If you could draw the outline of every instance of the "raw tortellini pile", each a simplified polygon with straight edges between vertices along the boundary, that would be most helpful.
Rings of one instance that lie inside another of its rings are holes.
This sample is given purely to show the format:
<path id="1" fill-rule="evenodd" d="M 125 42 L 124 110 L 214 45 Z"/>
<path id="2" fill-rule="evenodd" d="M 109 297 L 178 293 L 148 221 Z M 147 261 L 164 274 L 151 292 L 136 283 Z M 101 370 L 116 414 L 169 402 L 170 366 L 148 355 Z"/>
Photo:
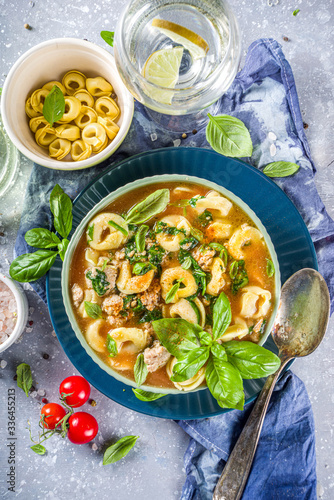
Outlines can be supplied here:
<path id="1" fill-rule="evenodd" d="M 119 128 L 116 122 L 120 114 L 120 110 L 112 96 L 113 90 L 112 85 L 102 77 L 88 78 L 79 71 L 73 70 L 65 74 L 61 83 L 57 81 L 51 81 L 45 84 L 42 88 L 35 90 L 27 100 L 25 106 L 26 113 L 30 119 L 29 124 L 30 128 L 35 135 L 35 139 L 38 145 L 49 151 L 49 156 L 61 161 L 70 153 L 73 161 L 79 161 L 87 159 L 93 154 L 101 152 L 117 135 Z M 43 115 L 43 105 L 46 97 L 54 85 L 58 86 L 64 95 L 65 99 L 65 112 L 60 120 L 51 127 Z"/>

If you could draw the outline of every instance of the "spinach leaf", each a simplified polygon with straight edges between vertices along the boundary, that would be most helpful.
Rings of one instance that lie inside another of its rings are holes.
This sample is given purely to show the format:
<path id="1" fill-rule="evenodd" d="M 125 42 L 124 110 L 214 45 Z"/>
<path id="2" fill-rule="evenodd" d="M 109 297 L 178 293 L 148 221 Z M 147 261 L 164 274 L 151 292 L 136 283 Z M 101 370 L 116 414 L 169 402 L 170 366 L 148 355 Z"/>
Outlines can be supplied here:
<path id="1" fill-rule="evenodd" d="M 158 244 L 154 244 L 149 248 L 148 253 L 148 258 L 151 263 L 156 266 L 160 265 L 165 254 L 165 250 L 159 245 Z"/>
<path id="2" fill-rule="evenodd" d="M 127 222 L 135 223 L 137 224 L 145 222 L 154 216 L 164 211 L 168 204 L 170 199 L 169 189 L 161 189 L 152 193 L 145 199 L 133 207 L 128 213 L 126 217 Z"/>
<path id="3" fill-rule="evenodd" d="M 45 119 L 46 119 L 52 128 L 53 123 L 59 121 L 62 117 L 65 111 L 65 100 L 64 96 L 62 92 L 58 86 L 54 85 L 48 95 L 46 96 L 43 107 L 43 114 Z"/>
<path id="4" fill-rule="evenodd" d="M 56 230 L 63 238 L 67 238 L 72 228 L 72 202 L 69 197 L 57 183 L 51 192 L 50 199 L 50 205 L 51 211 L 54 216 L 54 226 Z"/>
<path id="5" fill-rule="evenodd" d="M 16 258 L 11 264 L 9 271 L 12 278 L 17 281 L 22 282 L 29 282 L 34 281 L 42 277 L 52 266 L 58 254 L 58 251 L 44 250 L 39 250 L 33 253 L 23 254 Z"/>
<path id="6" fill-rule="evenodd" d="M 156 270 L 157 268 L 152 263 L 148 262 L 139 262 L 134 264 L 132 271 L 134 275 L 143 275 L 150 271 L 151 270 Z"/>
<path id="7" fill-rule="evenodd" d="M 219 253 L 219 258 L 221 258 L 223 262 L 225 267 L 227 266 L 228 258 L 228 252 L 224 245 L 214 242 L 213 242 L 208 245 Z"/>
<path id="8" fill-rule="evenodd" d="M 140 253 L 137 252 L 137 248 L 133 236 L 127 243 L 124 248 L 125 248 L 125 257 L 128 261 L 129 259 L 130 264 L 134 264 L 136 262 L 144 261 L 146 260 L 145 256 Z"/>
<path id="9" fill-rule="evenodd" d="M 114 39 L 114 32 L 108 31 L 102 31 L 101 30 L 100 35 L 105 42 L 112 47 L 113 47 Z"/>
<path id="10" fill-rule="evenodd" d="M 176 363 L 173 368 L 173 374 L 171 380 L 175 382 L 182 382 L 191 379 L 200 369 L 204 365 L 208 359 L 210 352 L 210 348 L 207 346 L 203 346 L 189 352 Z"/>
<path id="11" fill-rule="evenodd" d="M 137 250 L 140 253 L 145 251 L 145 237 L 149 228 L 149 226 L 145 225 L 141 225 L 137 231 L 135 235 L 135 242 Z"/>
<path id="12" fill-rule="evenodd" d="M 128 231 L 124 228 L 115 222 L 111 220 L 107 222 L 109 223 L 108 224 L 112 226 L 112 227 L 118 231 L 120 231 L 124 236 L 128 236 Z"/>
<path id="13" fill-rule="evenodd" d="M 64 261 L 65 254 L 69 244 L 69 240 L 65 238 L 61 240 L 61 241 L 58 245 L 58 249 L 60 257 L 61 257 L 62 261 Z"/>
<path id="14" fill-rule="evenodd" d="M 198 221 L 198 222 L 201 227 L 206 227 L 209 223 L 213 221 L 213 217 L 211 212 L 209 210 L 205 209 L 205 211 L 197 217 Z"/>
<path id="15" fill-rule="evenodd" d="M 218 404 L 223 408 L 233 408 L 241 410 L 243 409 L 244 399 L 243 385 L 241 376 L 238 370 L 232 364 L 212 355 L 209 359 L 206 369 L 206 381 L 209 389 L 214 398 L 216 399 Z"/>
<path id="16" fill-rule="evenodd" d="M 199 230 L 193 227 L 191 227 L 190 232 L 191 235 L 200 242 L 202 242 L 204 237 L 203 233 Z"/>
<path id="17" fill-rule="evenodd" d="M 221 337 L 224 333 L 230 324 L 232 319 L 231 306 L 228 297 L 222 291 L 215 303 L 213 309 L 213 338 L 216 339 Z"/>
<path id="18" fill-rule="evenodd" d="M 117 441 L 116 443 L 108 447 L 105 452 L 103 458 L 103 465 L 106 465 L 114 463 L 118 461 L 128 454 L 129 452 L 134 446 L 139 436 L 125 436 Z"/>
<path id="19" fill-rule="evenodd" d="M 148 373 L 147 365 L 144 361 L 144 355 L 140 354 L 137 358 L 136 362 L 134 366 L 134 375 L 135 381 L 138 386 L 142 385 L 145 381 L 147 377 Z"/>
<path id="20" fill-rule="evenodd" d="M 183 319 L 174 319 L 166 318 L 151 322 L 153 327 L 153 328 L 161 344 L 174 356 L 179 360 L 189 352 L 199 347 L 198 336 L 202 329 L 199 325 L 192 324 Z"/>
<path id="21" fill-rule="evenodd" d="M 175 296 L 178 291 L 180 287 L 181 283 L 182 280 L 177 280 L 177 281 L 170 289 L 167 294 L 165 298 L 165 303 L 167 304 L 173 301 L 175 297 Z"/>
<path id="22" fill-rule="evenodd" d="M 213 342 L 211 346 L 211 352 L 213 356 L 220 359 L 224 361 L 228 361 L 227 355 L 225 349 L 222 345 L 217 342 Z"/>
<path id="23" fill-rule="evenodd" d="M 94 319 L 98 319 L 102 318 L 102 311 L 101 307 L 98 304 L 86 301 L 84 301 L 84 307 L 86 312 L 88 316 Z"/>
<path id="24" fill-rule="evenodd" d="M 196 196 L 190 199 L 189 201 L 189 205 L 194 208 L 196 207 L 196 204 L 199 199 L 202 199 L 206 197 L 202 195 L 203 196 Z"/>
<path id="25" fill-rule="evenodd" d="M 215 151 L 223 155 L 230 157 L 248 157 L 252 155 L 253 148 L 251 138 L 248 130 L 242 121 L 232 116 L 227 115 L 213 116 L 209 113 L 209 122 L 206 129 L 206 137 L 208 142 Z"/>
<path id="26" fill-rule="evenodd" d="M 223 343 L 228 357 L 228 361 L 237 369 L 238 369 L 243 379 L 251 379 L 265 377 L 275 372 L 279 367 L 281 363 L 280 359 L 275 354 L 261 346 L 252 342 L 246 341 L 231 341 Z"/>
<path id="27" fill-rule="evenodd" d="M 117 346 L 116 342 L 110 334 L 107 334 L 106 346 L 108 351 L 110 355 L 110 357 L 114 357 L 117 356 L 118 353 Z"/>
<path id="28" fill-rule="evenodd" d="M 60 240 L 55 233 L 52 232 L 47 229 L 43 228 L 33 228 L 35 229 L 28 230 L 25 234 L 25 240 L 30 246 L 38 248 L 53 248 L 57 246 L 60 242 Z"/>
<path id="29" fill-rule="evenodd" d="M 244 259 L 239 261 L 234 261 L 231 263 L 229 273 L 232 280 L 231 289 L 233 294 L 235 295 L 238 291 L 241 287 L 242 288 L 247 285 L 249 281 L 247 272 L 245 268 L 245 263 Z"/>
<path id="30" fill-rule="evenodd" d="M 268 277 L 272 277 L 275 273 L 275 268 L 273 262 L 271 260 L 267 259 L 266 272 L 268 276 Z"/>
<path id="31" fill-rule="evenodd" d="M 37 444 L 32 446 L 29 448 L 37 454 L 40 455 L 44 455 L 46 452 L 46 450 L 44 446 L 40 444 Z"/>
<path id="32" fill-rule="evenodd" d="M 294 174 L 299 170 L 300 166 L 296 164 L 291 162 L 281 161 L 276 161 L 278 162 L 273 162 L 269 164 L 263 169 L 263 173 L 269 177 L 284 177 L 289 176 Z"/>
<path id="33" fill-rule="evenodd" d="M 95 277 L 92 275 L 92 271 L 88 271 L 86 275 L 87 278 L 91 280 L 93 289 L 99 296 L 103 296 L 107 291 L 110 284 L 107 280 L 106 274 L 102 271 L 98 269 L 95 269 L 96 273 Z"/>
<path id="34" fill-rule="evenodd" d="M 198 246 L 198 240 L 195 238 L 191 236 L 184 239 L 180 242 L 180 247 L 185 250 L 187 251 L 192 250 L 197 244 Z"/>
<path id="35" fill-rule="evenodd" d="M 161 398 L 165 396 L 167 396 L 167 394 L 158 393 L 154 393 L 147 391 L 146 391 L 139 389 L 132 389 L 132 390 L 137 398 L 142 401 L 147 402 L 155 401 L 156 400 Z"/>
<path id="36" fill-rule="evenodd" d="M 155 233 L 157 234 L 164 233 L 168 235 L 174 236 L 180 233 L 184 234 L 186 237 L 186 231 L 184 228 L 178 229 L 177 227 L 173 226 L 168 226 L 168 224 L 162 221 L 159 221 L 156 226 L 155 229 Z"/>
<path id="37" fill-rule="evenodd" d="M 21 364 L 17 366 L 16 372 L 17 378 L 17 386 L 22 389 L 23 389 L 27 397 L 29 396 L 29 390 L 31 389 L 32 385 L 32 378 L 31 369 L 29 365 L 25 363 L 21 363 Z"/>
<path id="38" fill-rule="evenodd" d="M 162 314 L 161 310 L 156 308 L 152 311 L 146 309 L 144 313 L 141 317 L 138 322 L 141 323 L 150 322 L 161 319 L 162 318 Z M 135 311 L 135 309 L 132 310 Z"/>

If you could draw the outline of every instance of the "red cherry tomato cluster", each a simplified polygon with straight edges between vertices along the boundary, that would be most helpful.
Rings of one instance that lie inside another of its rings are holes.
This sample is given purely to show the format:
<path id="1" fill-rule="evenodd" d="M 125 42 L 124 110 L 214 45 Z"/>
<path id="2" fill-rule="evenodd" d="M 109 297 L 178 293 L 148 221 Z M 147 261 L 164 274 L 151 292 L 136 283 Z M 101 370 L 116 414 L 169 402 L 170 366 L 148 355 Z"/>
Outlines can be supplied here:
<path id="1" fill-rule="evenodd" d="M 64 406 L 57 403 L 49 403 L 43 406 L 41 413 L 41 423 L 44 428 L 50 430 L 58 431 L 67 436 L 70 441 L 75 444 L 84 444 L 90 442 L 96 435 L 98 431 L 98 424 L 95 418 L 91 414 L 81 411 L 74 413 L 73 408 L 81 407 L 88 399 L 90 395 L 90 385 L 82 376 L 70 376 L 63 380 L 59 389 L 61 401 L 63 402 Z"/>

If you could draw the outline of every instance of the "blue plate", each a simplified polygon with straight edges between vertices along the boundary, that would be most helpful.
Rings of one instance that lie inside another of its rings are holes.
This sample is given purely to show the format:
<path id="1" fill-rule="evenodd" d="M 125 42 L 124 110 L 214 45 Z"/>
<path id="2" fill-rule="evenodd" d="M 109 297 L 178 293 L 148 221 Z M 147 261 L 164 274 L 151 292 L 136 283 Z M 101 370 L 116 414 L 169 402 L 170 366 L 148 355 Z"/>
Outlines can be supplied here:
<path id="1" fill-rule="evenodd" d="M 75 200 L 73 210 L 73 233 L 79 223 L 92 207 L 112 191 L 129 182 L 152 175 L 176 173 L 201 177 L 217 183 L 236 194 L 250 206 L 265 226 L 275 247 L 280 265 L 282 284 L 297 270 L 307 267 L 317 269 L 317 259 L 311 238 L 301 216 L 291 201 L 277 185 L 255 168 L 239 160 L 227 158 L 209 150 L 197 148 L 165 148 L 140 154 L 123 161 L 104 172 L 89 184 Z M 47 297 L 51 319 L 58 338 L 65 352 L 78 371 L 96 388 L 114 401 L 136 411 L 158 417 L 173 419 L 193 419 L 213 416 L 229 411 L 220 408 L 207 389 L 192 393 L 181 393 L 177 395 L 170 395 L 150 403 L 139 401 L 134 395 L 131 388 L 111 377 L 95 363 L 84 350 L 71 327 L 64 308 L 61 291 L 61 277 L 62 261 L 58 257 L 47 278 Z M 255 399 L 262 388 L 265 379 L 244 380 L 246 404 Z M 278 352 L 271 336 L 264 345 L 267 349 Z"/>

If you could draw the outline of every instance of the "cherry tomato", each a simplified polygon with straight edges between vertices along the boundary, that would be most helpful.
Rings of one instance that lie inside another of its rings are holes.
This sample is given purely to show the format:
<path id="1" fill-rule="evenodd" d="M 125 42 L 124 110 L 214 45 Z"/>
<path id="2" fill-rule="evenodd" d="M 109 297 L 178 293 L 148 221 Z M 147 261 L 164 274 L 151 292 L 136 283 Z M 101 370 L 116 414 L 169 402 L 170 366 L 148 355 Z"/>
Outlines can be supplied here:
<path id="1" fill-rule="evenodd" d="M 61 397 L 67 394 L 69 395 L 64 397 L 65 403 L 74 408 L 80 407 L 87 401 L 90 395 L 90 386 L 88 382 L 84 378 L 80 376 L 70 376 L 63 380 L 60 386 L 59 390 Z"/>
<path id="2" fill-rule="evenodd" d="M 44 428 L 50 429 L 54 429 L 56 425 L 66 414 L 65 409 L 60 405 L 56 403 L 48 403 L 43 406 L 41 410 L 41 420 L 43 424 Z"/>
<path id="3" fill-rule="evenodd" d="M 83 444 L 87 443 L 93 439 L 96 435 L 98 431 L 98 424 L 95 418 L 91 414 L 84 412 L 77 412 L 72 414 L 68 421 L 69 425 L 69 429 L 67 435 L 68 439 L 75 444 Z"/>

